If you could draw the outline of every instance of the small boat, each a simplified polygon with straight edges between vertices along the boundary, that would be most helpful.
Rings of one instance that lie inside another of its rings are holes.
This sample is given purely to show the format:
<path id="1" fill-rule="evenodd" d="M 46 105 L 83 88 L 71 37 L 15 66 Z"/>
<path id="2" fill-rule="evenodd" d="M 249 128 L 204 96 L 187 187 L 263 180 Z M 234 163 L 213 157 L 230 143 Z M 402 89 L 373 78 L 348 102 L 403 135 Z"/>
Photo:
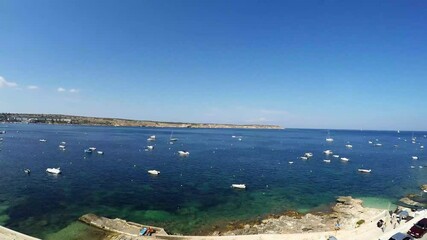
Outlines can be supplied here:
<path id="1" fill-rule="evenodd" d="M 0 138 L 0 141 L 3 141 L 3 138 Z"/>
<path id="2" fill-rule="evenodd" d="M 178 141 L 178 138 L 170 138 L 169 141 L 172 142 Z"/>
<path id="3" fill-rule="evenodd" d="M 330 138 L 326 138 L 326 141 L 329 142 L 333 142 L 334 140 L 335 139 L 328 137 Z"/>
<path id="4" fill-rule="evenodd" d="M 291 164 L 295 163 L 292 161 L 287 162 L 290 164 Z"/>
<path id="5" fill-rule="evenodd" d="M 23 171 L 27 174 L 30 174 L 31 173 L 30 169 L 26 169 Z"/>
<path id="6" fill-rule="evenodd" d="M 47 140 L 45 139 L 39 139 L 39 142 L 47 142 Z"/>
<path id="7" fill-rule="evenodd" d="M 231 187 L 234 188 L 242 189 L 246 189 L 246 185 L 244 184 L 232 184 Z"/>
<path id="8" fill-rule="evenodd" d="M 410 168 L 414 169 L 416 167 L 414 166 L 410 166 Z"/>
<path id="9" fill-rule="evenodd" d="M 418 160 L 420 158 L 417 156 L 412 156 L 412 160 Z"/>
<path id="10" fill-rule="evenodd" d="M 339 158 L 343 161 L 349 162 L 348 161 L 350 160 L 348 158 L 342 157 L 343 158 Z"/>
<path id="11" fill-rule="evenodd" d="M 333 155 L 334 158 L 339 158 L 339 155 Z"/>
<path id="12" fill-rule="evenodd" d="M 304 156 L 308 158 L 313 157 L 313 153 L 309 152 L 305 153 Z"/>
<path id="13" fill-rule="evenodd" d="M 156 140 L 156 136 L 155 135 L 151 135 L 148 139 L 147 137 L 147 141 L 155 141 Z"/>
<path id="14" fill-rule="evenodd" d="M 97 154 L 102 155 L 105 153 L 102 151 L 97 151 Z"/>
<path id="15" fill-rule="evenodd" d="M 96 147 L 89 147 L 88 149 L 92 151 L 96 151 Z"/>
<path id="16" fill-rule="evenodd" d="M 379 147 L 383 145 L 381 143 L 377 143 L 373 145 Z"/>
<path id="17" fill-rule="evenodd" d="M 300 157 L 302 160 L 307 160 L 309 158 L 307 157 L 304 156 Z"/>
<path id="18" fill-rule="evenodd" d="M 181 156 L 189 156 L 190 153 L 187 151 L 178 151 L 178 154 Z"/>
<path id="19" fill-rule="evenodd" d="M 59 143 L 62 145 L 66 145 L 66 142 L 62 141 L 64 142 Z"/>
<path id="20" fill-rule="evenodd" d="M 350 144 L 344 145 L 348 148 L 350 148 L 354 147 Z"/>
<path id="21" fill-rule="evenodd" d="M 373 144 L 373 142 L 372 141 L 368 141 L 369 144 Z"/>
<path id="22" fill-rule="evenodd" d="M 334 153 L 330 150 L 325 150 L 323 153 L 327 155 L 333 154 Z"/>
<path id="23" fill-rule="evenodd" d="M 61 149 L 65 149 L 66 146 L 64 145 L 59 145 L 60 150 Z"/>
<path id="24" fill-rule="evenodd" d="M 7 132 L 3 130 L 4 131 L 0 131 L 0 134 L 5 134 Z"/>
<path id="25" fill-rule="evenodd" d="M 157 175 L 160 174 L 160 171 L 154 170 L 148 170 L 148 173 L 153 175 Z"/>
<path id="26" fill-rule="evenodd" d="M 61 172 L 60 168 L 48 168 L 47 167 L 46 172 L 53 174 L 60 174 Z"/>
<path id="27" fill-rule="evenodd" d="M 146 147 L 146 150 L 153 150 L 154 148 L 154 146 L 150 145 Z"/>
<path id="28" fill-rule="evenodd" d="M 422 145 L 421 144 L 420 149 L 424 149 L 424 146 Z"/>
<path id="29" fill-rule="evenodd" d="M 94 152 L 90 149 L 85 149 L 84 152 L 87 153 L 91 153 Z"/>
<path id="30" fill-rule="evenodd" d="M 322 160 L 324 161 L 322 162 L 329 163 L 332 161 L 330 160 L 325 159 L 326 160 Z"/>
<path id="31" fill-rule="evenodd" d="M 371 171 L 371 169 L 358 169 L 359 172 L 366 173 L 370 173 Z"/>

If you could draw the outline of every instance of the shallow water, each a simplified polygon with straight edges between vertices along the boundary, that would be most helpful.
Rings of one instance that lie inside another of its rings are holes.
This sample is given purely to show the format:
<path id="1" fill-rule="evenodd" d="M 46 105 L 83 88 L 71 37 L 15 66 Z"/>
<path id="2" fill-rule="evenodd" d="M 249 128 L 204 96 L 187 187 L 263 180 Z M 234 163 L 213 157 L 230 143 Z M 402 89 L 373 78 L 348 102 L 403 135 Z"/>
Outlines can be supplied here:
<path id="1" fill-rule="evenodd" d="M 289 210 L 308 211 L 321 208 L 331 203 L 340 195 L 350 195 L 364 198 L 368 206 L 387 208 L 398 199 L 408 193 L 420 192 L 419 186 L 427 181 L 427 167 L 422 169 L 417 166 L 427 165 L 427 156 L 419 145 L 427 145 L 426 132 L 413 132 L 419 143 L 411 144 L 412 132 L 360 131 L 329 131 L 335 141 L 329 144 L 325 141 L 327 130 L 295 130 L 173 129 L 173 137 L 180 138 L 174 145 L 168 142 L 172 129 L 37 125 L 3 124 L 0 129 L 7 131 L 0 146 L 0 223 L 19 231 L 39 237 L 50 239 L 63 239 L 71 229 L 80 229 L 81 225 L 75 225 L 74 221 L 83 214 L 90 212 L 113 218 L 118 217 L 137 222 L 165 227 L 170 233 L 196 234 L 229 222 L 253 219 L 271 213 L 279 213 Z M 329 148 L 336 154 L 351 159 L 346 163 L 331 156 L 327 158 L 322 152 Z M 44 171 L 49 167 L 61 167 L 64 173 L 58 176 L 49 175 Z M 92 146 L 104 151 L 105 155 L 85 154 L 82 150 Z M 235 190 L 230 188 L 231 183 L 246 183 L 247 190 Z M 314 157 L 305 161 L 298 158 L 306 152 L 314 152 Z M 177 156 L 177 150 L 189 150 L 190 156 L 185 158 Z M 148 169 L 157 169 L 162 173 L 156 177 L 147 174 Z M 358 173 L 357 168 L 372 168 L 371 174 Z M 59 150 L 58 145 L 63 141 L 67 142 L 66 152 Z M 382 142 L 383 147 L 373 147 L 368 140 Z M 147 137 L 154 134 L 157 138 L 156 142 L 146 142 Z M 154 145 L 154 151 L 143 151 L 146 145 Z M 26 168 L 32 169 L 28 177 L 22 170 Z M 345 148 L 348 141 L 353 145 L 353 149 Z M 420 156 L 418 161 L 411 160 L 412 155 Z M 242 136 L 241 142 L 231 135 Z M 324 163 L 322 159 L 331 159 L 331 163 Z M 47 139 L 46 144 L 38 141 L 42 138 Z M 288 161 L 295 162 L 291 166 Z"/>

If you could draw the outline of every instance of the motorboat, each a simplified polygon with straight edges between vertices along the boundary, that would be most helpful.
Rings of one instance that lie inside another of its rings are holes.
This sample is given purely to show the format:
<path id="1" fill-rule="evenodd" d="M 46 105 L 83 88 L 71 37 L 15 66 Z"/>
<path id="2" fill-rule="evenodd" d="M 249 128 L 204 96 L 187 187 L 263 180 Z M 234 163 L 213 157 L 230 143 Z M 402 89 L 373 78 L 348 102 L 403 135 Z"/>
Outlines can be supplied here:
<path id="1" fill-rule="evenodd" d="M 149 144 L 146 148 L 146 150 L 153 150 L 154 148 L 154 146 L 150 145 Z"/>
<path id="2" fill-rule="evenodd" d="M 334 158 L 339 158 L 339 155 L 333 155 Z"/>
<path id="3" fill-rule="evenodd" d="M 155 135 L 151 135 L 148 139 L 147 137 L 147 141 L 155 141 L 156 140 L 156 136 Z"/>
<path id="4" fill-rule="evenodd" d="M 53 174 L 60 174 L 61 172 L 60 168 L 48 168 L 47 167 L 46 172 Z"/>
<path id="5" fill-rule="evenodd" d="M 189 156 L 190 152 L 186 151 L 178 151 L 178 154 L 181 156 Z"/>
<path id="6" fill-rule="evenodd" d="M 62 145 L 66 145 L 66 142 L 62 141 L 64 142 L 59 143 Z"/>
<path id="7" fill-rule="evenodd" d="M 87 153 L 91 153 L 94 152 L 90 149 L 85 149 L 84 152 Z"/>
<path id="8" fill-rule="evenodd" d="M 371 171 L 371 169 L 358 169 L 359 172 L 366 173 L 370 173 Z"/>
<path id="9" fill-rule="evenodd" d="M 102 151 L 97 151 L 97 154 L 102 155 L 105 153 Z"/>
<path id="10" fill-rule="evenodd" d="M 329 142 L 333 142 L 335 140 L 333 138 L 329 137 L 325 139 L 327 140 L 325 141 Z"/>
<path id="11" fill-rule="evenodd" d="M 26 169 L 23 171 L 27 174 L 30 174 L 31 173 L 30 169 Z"/>
<path id="12" fill-rule="evenodd" d="M 330 150 L 325 150 L 323 153 L 327 155 L 333 154 L 334 153 Z"/>
<path id="13" fill-rule="evenodd" d="M 39 142 L 47 142 L 47 140 L 45 139 L 39 139 Z"/>
<path id="14" fill-rule="evenodd" d="M 96 147 L 89 147 L 88 149 L 92 151 L 96 151 Z"/>
<path id="15" fill-rule="evenodd" d="M 303 156 L 299 158 L 303 159 L 301 160 L 308 160 L 308 157 Z"/>
<path id="16" fill-rule="evenodd" d="M 421 144 L 420 149 L 424 149 L 424 146 L 422 145 Z"/>
<path id="17" fill-rule="evenodd" d="M 5 134 L 7 132 L 3 130 L 4 131 L 0 131 L 0 134 Z"/>
<path id="18" fill-rule="evenodd" d="M 342 157 L 343 158 L 339 158 L 343 161 L 349 162 L 348 161 L 350 160 L 348 158 Z"/>
<path id="19" fill-rule="evenodd" d="M 412 160 L 418 160 L 420 158 L 417 156 L 412 156 Z"/>
<path id="20" fill-rule="evenodd" d="M 313 157 L 313 153 L 309 152 L 305 153 L 304 156 L 308 158 Z"/>
<path id="21" fill-rule="evenodd" d="M 383 145 L 381 143 L 378 143 L 374 144 L 374 146 L 381 147 Z"/>
<path id="22" fill-rule="evenodd" d="M 350 148 L 354 147 L 350 144 L 346 144 L 348 145 L 345 145 L 345 147 Z"/>
<path id="23" fill-rule="evenodd" d="M 369 144 L 373 144 L 373 142 L 372 141 L 368 141 Z"/>
<path id="24" fill-rule="evenodd" d="M 148 170 L 148 173 L 154 175 L 159 175 L 160 173 L 160 171 L 154 170 Z"/>
<path id="25" fill-rule="evenodd" d="M 287 162 L 290 164 L 291 164 L 295 163 L 292 161 Z"/>
<path id="26" fill-rule="evenodd" d="M 331 161 L 331 160 L 326 159 L 324 160 L 323 161 L 323 162 L 328 163 L 332 162 Z"/>
<path id="27" fill-rule="evenodd" d="M 60 150 L 61 149 L 65 149 L 66 146 L 64 145 L 59 145 Z"/>
<path id="28" fill-rule="evenodd" d="M 242 189 L 246 189 L 246 185 L 244 184 L 232 184 L 231 187 L 234 188 Z"/>

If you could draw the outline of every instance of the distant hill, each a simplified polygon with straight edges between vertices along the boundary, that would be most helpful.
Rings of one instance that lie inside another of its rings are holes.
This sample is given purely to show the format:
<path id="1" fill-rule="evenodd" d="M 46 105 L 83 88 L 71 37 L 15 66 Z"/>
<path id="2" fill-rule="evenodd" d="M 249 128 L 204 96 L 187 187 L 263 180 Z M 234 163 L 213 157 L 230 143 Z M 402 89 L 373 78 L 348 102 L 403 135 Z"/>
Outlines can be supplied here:
<path id="1" fill-rule="evenodd" d="M 0 122 L 11 122 L 34 123 L 57 124 L 91 125 L 112 126 L 123 126 L 146 127 L 157 127 L 164 128 L 162 127 L 185 128 L 228 128 L 251 129 L 284 129 L 277 125 L 264 125 L 250 124 L 246 125 L 232 124 L 200 123 L 165 122 L 153 121 L 112 118 L 106 118 L 90 117 L 54 114 L 38 114 L 16 113 L 0 113 Z"/>

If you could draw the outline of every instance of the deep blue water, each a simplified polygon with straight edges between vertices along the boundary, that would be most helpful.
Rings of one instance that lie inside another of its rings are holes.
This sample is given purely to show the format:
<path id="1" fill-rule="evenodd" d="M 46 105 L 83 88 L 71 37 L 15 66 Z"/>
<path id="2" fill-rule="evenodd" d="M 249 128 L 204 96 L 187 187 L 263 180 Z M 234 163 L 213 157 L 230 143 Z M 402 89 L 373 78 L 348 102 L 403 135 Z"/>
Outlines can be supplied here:
<path id="1" fill-rule="evenodd" d="M 427 164 L 427 156 L 420 146 L 427 145 L 426 132 L 358 131 L 330 130 L 330 135 L 335 139 L 333 143 L 326 143 L 327 130 L 307 130 L 291 129 L 281 130 L 165 129 L 44 125 L 0 124 L 0 130 L 7 130 L 0 145 L 0 224 L 25 233 L 45 238 L 74 222 L 79 216 L 90 212 L 114 218 L 118 217 L 147 224 L 162 226 L 172 233 L 193 234 L 227 222 L 251 219 L 271 213 L 278 213 L 288 210 L 307 211 L 329 205 L 340 195 L 377 199 L 381 202 L 396 201 L 406 194 L 420 191 L 419 185 L 427 182 L 427 168 L 418 168 Z M 330 165 L 322 161 L 328 158 L 321 152 L 329 148 L 336 154 L 351 159 L 346 163 L 332 157 Z M 92 146 L 104 151 L 105 155 L 85 154 L 82 150 Z M 63 173 L 57 177 L 44 172 L 49 167 L 61 167 Z M 246 183 L 247 190 L 234 190 L 229 187 L 233 183 Z M 297 159 L 306 152 L 312 152 L 315 156 L 306 161 Z M 178 156 L 177 150 L 188 150 L 191 156 L 184 158 Z M 148 169 L 157 169 L 162 173 L 156 177 L 147 174 Z M 357 173 L 357 169 L 362 167 L 372 169 L 370 174 Z M 168 140 L 172 131 L 179 141 L 171 145 Z M 59 150 L 58 145 L 63 141 L 67 142 L 66 152 Z M 151 135 L 156 135 L 157 141 L 149 143 L 145 140 Z M 381 142 L 383 147 L 374 147 L 367 141 Z M 143 151 L 146 145 L 155 145 L 154 151 Z M 28 177 L 22 170 L 26 168 L 32 169 Z M 418 139 L 416 144 L 411 143 L 412 134 Z M 353 150 L 344 146 L 349 143 L 353 144 Z M 413 155 L 419 156 L 419 160 L 411 160 Z M 38 141 L 42 138 L 47 139 L 46 144 Z M 242 136 L 241 141 L 231 135 Z"/>

